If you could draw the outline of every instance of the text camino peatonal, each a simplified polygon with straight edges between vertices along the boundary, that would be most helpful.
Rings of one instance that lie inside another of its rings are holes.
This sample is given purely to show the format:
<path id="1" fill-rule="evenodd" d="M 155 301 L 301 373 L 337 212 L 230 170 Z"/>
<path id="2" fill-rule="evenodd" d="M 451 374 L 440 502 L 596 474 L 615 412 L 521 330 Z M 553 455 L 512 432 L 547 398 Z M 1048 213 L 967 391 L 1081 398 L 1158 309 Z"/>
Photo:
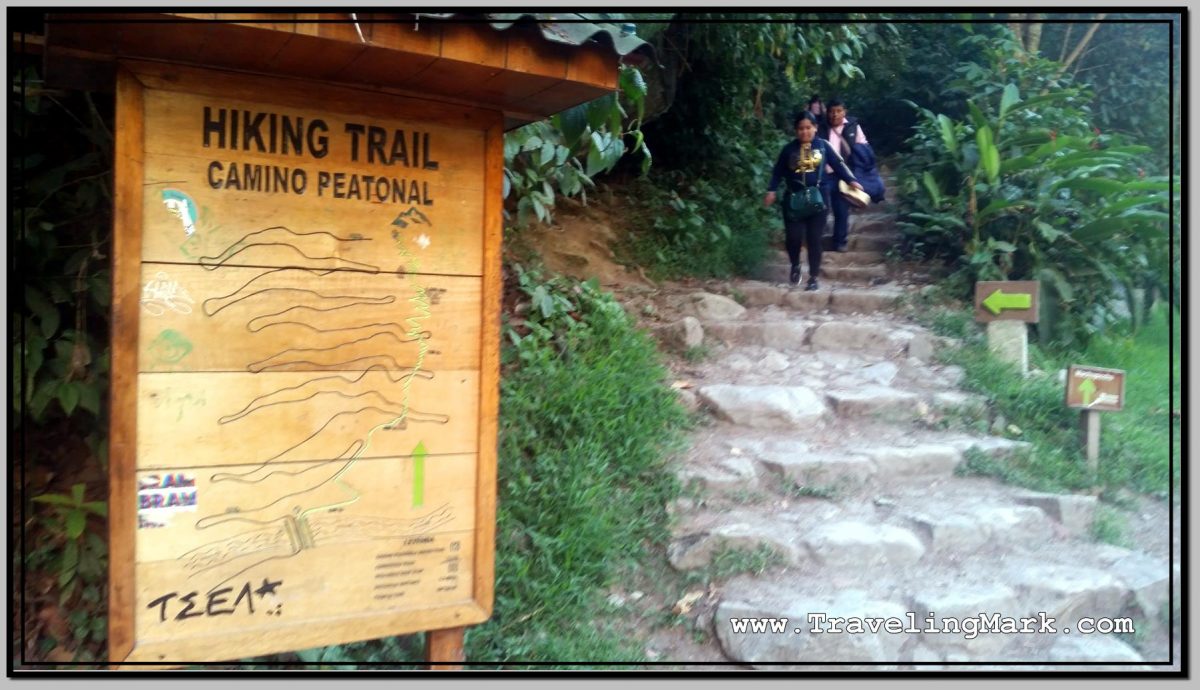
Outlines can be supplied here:
<path id="1" fill-rule="evenodd" d="M 433 206 L 428 181 L 397 177 L 318 170 L 314 179 L 304 167 L 214 160 L 207 166 L 207 183 L 213 189 L 293 194 L 315 193 L 318 197 Z M 324 119 L 205 106 L 203 110 L 202 133 L 204 147 L 243 152 L 324 159 L 331 150 L 330 128 Z M 392 167 L 402 167 L 424 171 L 437 171 L 440 163 L 431 156 L 431 137 L 429 132 L 413 131 L 346 122 L 340 139 L 346 143 L 350 161 Z"/>

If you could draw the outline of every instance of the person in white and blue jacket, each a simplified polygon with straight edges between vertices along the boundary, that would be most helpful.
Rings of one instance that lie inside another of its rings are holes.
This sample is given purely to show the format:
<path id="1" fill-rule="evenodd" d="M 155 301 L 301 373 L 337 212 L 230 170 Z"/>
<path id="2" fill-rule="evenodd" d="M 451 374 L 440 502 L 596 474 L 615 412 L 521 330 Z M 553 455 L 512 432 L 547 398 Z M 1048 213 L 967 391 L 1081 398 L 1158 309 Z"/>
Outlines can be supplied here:
<path id="1" fill-rule="evenodd" d="M 776 201 L 776 192 L 781 182 L 786 182 L 788 191 L 793 194 L 805 187 L 821 187 L 827 163 L 837 177 L 856 189 L 863 189 L 838 152 L 826 141 L 817 136 L 818 123 L 816 117 L 808 110 L 795 117 L 794 124 L 796 138 L 783 147 L 775 164 L 764 200 L 764 206 L 771 206 Z M 790 281 L 794 286 L 800 282 L 801 272 L 799 264 L 801 245 L 806 242 L 808 249 L 809 277 L 805 290 L 817 290 L 821 259 L 821 238 L 829 212 L 827 201 L 821 209 L 803 218 L 789 219 L 785 213 L 786 246 L 791 265 Z"/>

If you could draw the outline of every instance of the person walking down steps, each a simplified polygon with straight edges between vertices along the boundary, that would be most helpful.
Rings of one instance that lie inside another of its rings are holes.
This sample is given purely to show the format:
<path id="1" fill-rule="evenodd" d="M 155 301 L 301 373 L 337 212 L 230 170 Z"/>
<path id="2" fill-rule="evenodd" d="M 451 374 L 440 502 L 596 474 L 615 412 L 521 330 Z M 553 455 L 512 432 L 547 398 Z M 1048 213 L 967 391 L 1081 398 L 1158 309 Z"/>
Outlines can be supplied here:
<path id="1" fill-rule="evenodd" d="M 838 98 L 833 98 L 826 105 L 825 124 L 819 128 L 818 135 L 827 141 L 843 160 L 850 161 L 854 144 L 868 144 L 865 132 L 856 119 L 848 116 L 844 102 Z M 824 190 L 826 201 L 832 207 L 833 221 L 833 246 L 835 251 L 842 252 L 846 251 L 848 243 L 848 231 L 850 204 L 837 190 L 832 179 L 826 181 Z M 832 173 L 832 168 L 827 166 L 826 173 Z"/>
<path id="2" fill-rule="evenodd" d="M 817 136 L 817 118 L 809 111 L 805 111 L 795 117 L 794 124 L 796 138 L 783 147 L 775 164 L 763 205 L 770 207 L 776 200 L 776 191 L 782 181 L 785 185 L 782 206 L 787 250 L 791 265 L 790 281 L 793 286 L 800 282 L 801 272 L 799 263 L 801 246 L 806 243 L 808 248 L 809 277 L 805 290 L 817 290 L 821 259 L 821 240 L 828 214 L 828 208 L 822 188 L 827 163 L 835 176 L 860 191 L 862 187 L 836 150 L 826 141 Z"/>

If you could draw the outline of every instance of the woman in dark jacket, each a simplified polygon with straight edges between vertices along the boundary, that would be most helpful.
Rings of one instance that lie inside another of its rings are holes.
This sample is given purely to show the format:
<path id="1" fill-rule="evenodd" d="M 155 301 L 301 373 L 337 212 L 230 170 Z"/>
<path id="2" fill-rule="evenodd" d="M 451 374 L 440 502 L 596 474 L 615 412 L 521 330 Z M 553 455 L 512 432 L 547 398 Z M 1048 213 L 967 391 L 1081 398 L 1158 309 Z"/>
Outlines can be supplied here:
<path id="1" fill-rule="evenodd" d="M 769 207 L 776 199 L 776 191 L 781 181 L 785 181 L 784 214 L 787 250 L 791 264 L 790 280 L 793 285 L 799 284 L 801 274 L 799 263 L 801 244 L 807 242 L 810 274 L 805 290 L 817 290 L 821 258 L 821 237 L 829 211 L 822 201 L 820 210 L 808 209 L 809 213 L 799 216 L 788 206 L 789 195 L 803 194 L 806 187 L 820 190 L 825 164 L 829 164 L 838 178 L 858 189 L 862 188 L 839 154 L 823 139 L 817 137 L 817 119 L 811 112 L 805 111 L 794 120 L 796 139 L 783 146 L 773 170 L 764 205 Z M 816 197 L 822 196 L 818 190 Z"/>

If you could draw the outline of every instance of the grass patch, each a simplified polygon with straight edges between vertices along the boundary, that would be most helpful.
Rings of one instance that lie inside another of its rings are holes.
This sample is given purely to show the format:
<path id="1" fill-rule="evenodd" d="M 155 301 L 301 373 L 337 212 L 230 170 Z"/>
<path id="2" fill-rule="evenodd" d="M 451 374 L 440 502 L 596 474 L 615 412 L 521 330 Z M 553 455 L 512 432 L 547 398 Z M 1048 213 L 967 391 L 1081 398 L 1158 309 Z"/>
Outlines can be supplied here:
<path id="1" fill-rule="evenodd" d="M 684 360 L 690 363 L 697 363 L 709 358 L 712 354 L 712 348 L 706 344 L 692 346 L 687 348 L 681 353 Z"/>
<path id="2" fill-rule="evenodd" d="M 638 180 L 632 187 L 639 222 L 621 251 L 623 261 L 643 267 L 653 280 L 673 280 L 685 277 L 718 278 L 751 275 L 759 270 L 769 253 L 771 240 L 780 234 L 781 222 L 777 208 L 763 209 L 760 194 L 733 194 L 725 184 L 702 179 L 686 179 L 670 173 L 652 173 L 649 180 Z"/>
<path id="3" fill-rule="evenodd" d="M 1126 535 L 1126 520 L 1120 512 L 1108 506 L 1099 504 L 1091 528 L 1092 537 L 1098 541 L 1126 548 L 1131 546 Z"/>
<path id="4" fill-rule="evenodd" d="M 1165 495 L 1172 483 L 1179 486 L 1180 420 L 1171 416 L 1171 409 L 1178 409 L 1180 349 L 1178 345 L 1178 315 L 1176 319 L 1175 375 L 1176 399 L 1170 404 L 1171 363 L 1166 308 L 1156 309 L 1146 326 L 1135 335 L 1110 334 L 1095 337 L 1085 353 L 1053 352 L 1030 345 L 1031 364 L 1042 372 L 1023 378 L 1013 366 L 993 359 L 980 339 L 946 355 L 946 361 L 964 367 L 964 388 L 986 396 L 993 410 L 1022 431 L 1018 438 L 1034 444 L 1028 456 L 998 463 L 978 459 L 965 464 L 964 472 L 999 476 L 1007 481 L 1040 490 L 1074 490 L 1093 486 L 1124 487 L 1155 495 Z M 1125 410 L 1114 413 L 1103 413 L 1099 476 L 1093 476 L 1087 471 L 1079 430 L 1080 412 L 1064 405 L 1064 384 L 1058 380 L 1057 372 L 1072 363 L 1121 369 L 1127 372 Z M 1169 470 L 1172 454 L 1176 457 L 1174 477 Z M 943 317 L 943 324 L 955 324 L 951 317 Z M 1176 434 L 1174 446 L 1169 440 L 1172 428 Z"/>
<path id="5" fill-rule="evenodd" d="M 723 546 L 715 552 L 708 567 L 704 572 L 707 581 L 722 580 L 743 573 L 749 573 L 755 575 L 760 575 L 767 570 L 785 564 L 784 560 L 773 548 L 763 543 L 751 549 Z"/>
<path id="6" fill-rule="evenodd" d="M 496 598 L 493 619 L 467 631 L 467 658 L 497 662 L 572 660 L 577 661 L 638 661 L 644 652 L 629 636 L 593 619 L 593 613 L 604 608 L 604 591 L 668 535 L 666 507 L 681 491 L 666 459 L 679 445 L 688 417 L 665 382 L 667 374 L 652 341 L 637 328 L 610 294 L 600 292 L 593 282 L 577 283 L 561 278 L 545 280 L 539 274 L 514 266 L 520 292 L 533 303 L 527 323 L 506 326 L 501 401 L 497 531 Z"/>

